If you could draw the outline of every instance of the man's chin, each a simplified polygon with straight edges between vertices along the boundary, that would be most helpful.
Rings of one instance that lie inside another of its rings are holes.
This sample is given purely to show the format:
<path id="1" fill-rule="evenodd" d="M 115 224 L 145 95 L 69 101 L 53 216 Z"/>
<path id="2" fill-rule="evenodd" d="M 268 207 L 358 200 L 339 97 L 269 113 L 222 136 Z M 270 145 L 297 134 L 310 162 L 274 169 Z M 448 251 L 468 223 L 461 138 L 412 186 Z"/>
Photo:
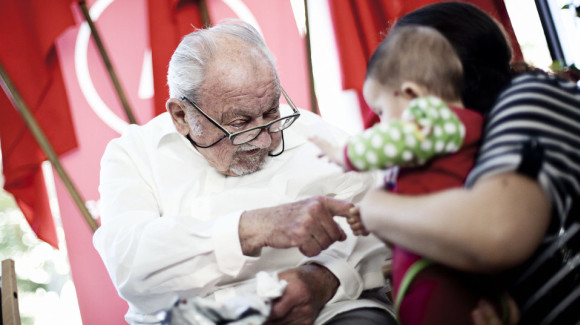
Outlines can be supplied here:
<path id="1" fill-rule="evenodd" d="M 251 155 L 247 156 L 242 153 L 236 156 L 232 162 L 230 169 L 230 172 L 235 175 L 240 176 L 251 174 L 263 168 L 265 164 L 268 157 L 268 149 L 263 149 Z"/>

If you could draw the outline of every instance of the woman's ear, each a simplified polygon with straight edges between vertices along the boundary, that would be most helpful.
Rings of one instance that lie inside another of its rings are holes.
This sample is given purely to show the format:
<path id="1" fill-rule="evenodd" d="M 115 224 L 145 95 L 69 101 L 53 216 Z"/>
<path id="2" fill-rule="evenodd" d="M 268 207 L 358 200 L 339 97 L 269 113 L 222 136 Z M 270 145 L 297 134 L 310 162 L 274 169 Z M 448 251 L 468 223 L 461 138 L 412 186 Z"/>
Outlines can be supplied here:
<path id="1" fill-rule="evenodd" d="M 166 108 L 172 118 L 173 123 L 180 134 L 185 135 L 189 134 L 190 128 L 187 122 L 186 117 L 186 112 L 185 107 L 182 102 L 174 98 L 170 98 L 166 103 Z"/>
<path id="2" fill-rule="evenodd" d="M 413 81 L 404 81 L 401 86 L 400 90 L 403 96 L 407 97 L 409 99 L 414 99 L 419 97 L 423 97 L 428 95 L 428 93 L 427 89 L 423 86 Z"/>

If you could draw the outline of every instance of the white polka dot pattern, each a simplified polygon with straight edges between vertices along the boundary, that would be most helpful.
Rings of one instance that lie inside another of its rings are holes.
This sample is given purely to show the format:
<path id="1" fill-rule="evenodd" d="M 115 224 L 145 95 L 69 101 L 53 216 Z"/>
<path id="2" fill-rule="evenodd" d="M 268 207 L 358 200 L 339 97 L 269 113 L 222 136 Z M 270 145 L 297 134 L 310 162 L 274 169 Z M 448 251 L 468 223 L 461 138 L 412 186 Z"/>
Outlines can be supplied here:
<path id="1" fill-rule="evenodd" d="M 378 124 L 351 139 L 347 148 L 348 159 L 357 170 L 364 170 L 382 168 L 388 168 L 394 166 L 410 167 L 420 165 L 438 155 L 447 154 L 455 152 L 461 147 L 465 134 L 465 128 L 457 116 L 443 101 L 435 97 L 422 97 L 413 100 L 405 111 L 401 120 L 391 120 L 387 122 Z"/>

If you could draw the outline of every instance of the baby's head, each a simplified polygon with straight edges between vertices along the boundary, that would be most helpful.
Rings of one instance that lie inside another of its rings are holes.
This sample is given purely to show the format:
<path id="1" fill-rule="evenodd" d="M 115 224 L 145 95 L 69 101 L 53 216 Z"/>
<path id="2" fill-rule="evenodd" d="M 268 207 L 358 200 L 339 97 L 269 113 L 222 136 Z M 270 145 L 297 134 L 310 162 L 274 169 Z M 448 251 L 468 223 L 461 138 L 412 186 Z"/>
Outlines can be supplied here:
<path id="1" fill-rule="evenodd" d="M 444 36 L 433 28 L 420 26 L 406 26 L 392 30 L 375 51 L 371 57 L 367 67 L 367 72 L 363 90 L 363 96 L 371 108 L 384 120 L 400 118 L 403 111 L 413 98 L 428 96 L 436 96 L 451 105 L 462 106 L 461 99 L 463 72 L 461 63 L 454 49 Z"/>

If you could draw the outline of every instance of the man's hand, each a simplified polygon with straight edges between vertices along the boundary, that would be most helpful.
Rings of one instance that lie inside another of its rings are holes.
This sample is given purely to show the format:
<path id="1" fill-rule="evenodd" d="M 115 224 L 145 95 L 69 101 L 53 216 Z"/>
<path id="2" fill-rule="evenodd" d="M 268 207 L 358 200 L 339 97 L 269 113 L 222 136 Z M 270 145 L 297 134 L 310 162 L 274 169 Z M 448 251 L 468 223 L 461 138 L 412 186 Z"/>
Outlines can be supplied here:
<path id="1" fill-rule="evenodd" d="M 279 279 L 287 280 L 288 284 L 282 297 L 275 300 L 272 305 L 271 315 L 266 323 L 267 325 L 276 324 L 312 324 L 323 307 L 332 297 L 335 293 L 338 287 L 339 283 L 338 279 L 326 268 L 317 264 L 308 264 L 296 268 L 287 270 L 279 274 Z"/>
<path id="2" fill-rule="evenodd" d="M 337 223 L 333 220 L 333 216 L 349 216 L 349 210 L 355 205 L 351 203 L 322 196 L 318 196 L 300 201 L 269 208 L 247 211 L 243 213 L 240 220 L 239 233 L 243 254 L 250 256 L 259 254 L 262 247 L 287 248 L 298 247 L 303 254 L 310 257 L 317 255 L 336 241 L 342 241 L 346 239 L 346 235 Z"/>

